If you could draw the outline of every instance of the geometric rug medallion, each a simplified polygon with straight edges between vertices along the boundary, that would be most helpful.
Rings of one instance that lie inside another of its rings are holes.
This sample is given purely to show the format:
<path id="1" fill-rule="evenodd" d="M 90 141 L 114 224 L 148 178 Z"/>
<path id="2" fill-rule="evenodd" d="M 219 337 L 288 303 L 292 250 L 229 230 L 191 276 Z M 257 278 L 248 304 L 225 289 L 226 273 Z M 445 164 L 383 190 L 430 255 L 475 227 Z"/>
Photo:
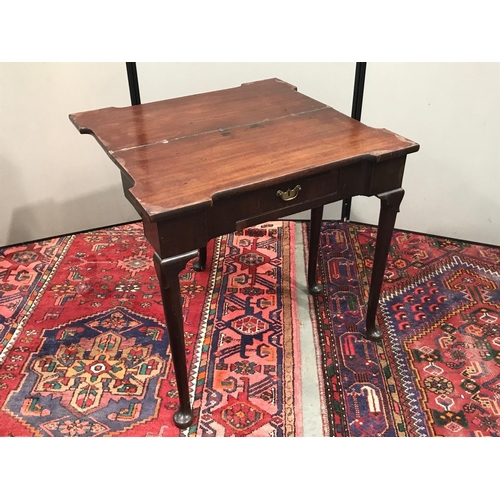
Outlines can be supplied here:
<path id="1" fill-rule="evenodd" d="M 106 312 L 74 321 L 42 332 L 42 341 L 38 353 L 32 353 L 27 363 L 28 370 L 19 389 L 11 393 L 3 409 L 34 429 L 40 427 L 49 436 L 94 436 L 113 431 L 121 431 L 131 423 L 138 424 L 155 416 L 161 401 L 157 394 L 159 375 L 163 373 L 166 364 L 162 356 L 168 344 L 163 338 L 163 327 L 153 319 L 140 316 L 123 308 L 118 307 Z"/>

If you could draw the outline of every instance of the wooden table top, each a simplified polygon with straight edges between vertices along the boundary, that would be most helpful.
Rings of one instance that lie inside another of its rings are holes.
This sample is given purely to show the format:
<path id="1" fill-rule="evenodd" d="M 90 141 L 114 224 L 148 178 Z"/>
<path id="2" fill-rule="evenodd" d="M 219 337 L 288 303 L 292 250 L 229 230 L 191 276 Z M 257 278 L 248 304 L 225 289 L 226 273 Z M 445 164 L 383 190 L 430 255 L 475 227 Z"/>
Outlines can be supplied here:
<path id="1" fill-rule="evenodd" d="M 268 79 L 224 90 L 122 108 L 113 107 L 73 114 L 69 118 L 81 133 L 93 135 L 131 183 L 130 193 L 150 221 L 213 205 L 215 199 L 267 186 L 278 181 L 290 181 L 306 175 L 366 160 L 377 162 L 418 151 L 419 145 L 387 130 L 371 128 L 297 91 L 292 85 L 277 79 Z"/>

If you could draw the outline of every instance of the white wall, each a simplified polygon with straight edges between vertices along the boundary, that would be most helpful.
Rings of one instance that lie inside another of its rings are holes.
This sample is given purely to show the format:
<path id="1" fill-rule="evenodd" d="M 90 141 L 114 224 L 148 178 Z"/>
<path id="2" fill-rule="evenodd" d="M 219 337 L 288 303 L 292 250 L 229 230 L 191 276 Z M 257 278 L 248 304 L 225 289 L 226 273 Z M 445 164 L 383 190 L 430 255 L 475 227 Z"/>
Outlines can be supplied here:
<path id="1" fill-rule="evenodd" d="M 125 63 L 0 63 L 0 246 L 136 219 L 137 214 L 123 197 L 119 172 L 91 136 L 81 136 L 68 120 L 69 113 L 109 106 L 124 106 L 130 104 Z M 497 194 L 500 183 L 500 153 L 496 144 L 500 135 L 500 63 L 368 63 L 362 119 L 368 125 L 387 128 L 421 144 L 421 150 L 408 158 L 404 182 L 406 194 L 397 222 L 397 227 L 500 245 L 500 202 Z M 142 102 L 146 102 L 234 86 L 246 81 L 277 77 L 296 85 L 300 91 L 350 115 L 355 63 L 137 63 Z M 353 200 L 351 220 L 377 223 L 378 200 L 358 197 Z M 325 218 L 340 218 L 340 202 L 325 210 Z"/>
<path id="2" fill-rule="evenodd" d="M 123 196 L 117 169 L 91 136 L 81 136 L 68 118 L 69 113 L 108 106 L 125 106 L 130 102 L 125 63 L 0 63 L 0 246 L 106 225 L 139 217 Z"/>
<path id="3" fill-rule="evenodd" d="M 492 244 L 500 245 L 500 63 L 367 63 L 366 82 L 361 120 L 371 126 L 387 128 L 419 143 L 420 151 L 408 156 L 403 184 L 405 195 L 396 224 L 399 228 Z M 351 220 L 377 223 L 379 202 L 374 198 L 355 197 L 352 204 Z"/>

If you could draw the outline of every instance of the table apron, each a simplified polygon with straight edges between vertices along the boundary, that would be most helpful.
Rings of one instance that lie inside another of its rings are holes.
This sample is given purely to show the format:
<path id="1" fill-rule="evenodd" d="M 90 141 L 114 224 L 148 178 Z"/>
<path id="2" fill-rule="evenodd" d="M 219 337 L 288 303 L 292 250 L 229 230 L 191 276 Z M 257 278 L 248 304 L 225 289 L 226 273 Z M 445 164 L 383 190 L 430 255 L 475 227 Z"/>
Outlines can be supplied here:
<path id="1" fill-rule="evenodd" d="M 406 156 L 378 163 L 364 161 L 346 166 L 295 178 L 256 189 L 215 198 L 211 207 L 183 214 L 176 217 L 168 217 L 152 222 L 142 213 L 145 236 L 161 258 L 166 258 L 184 253 L 205 246 L 210 239 L 254 225 L 317 207 L 357 195 L 372 196 L 400 188 L 402 184 Z M 277 191 L 288 192 L 294 198 L 289 201 L 284 201 Z"/>

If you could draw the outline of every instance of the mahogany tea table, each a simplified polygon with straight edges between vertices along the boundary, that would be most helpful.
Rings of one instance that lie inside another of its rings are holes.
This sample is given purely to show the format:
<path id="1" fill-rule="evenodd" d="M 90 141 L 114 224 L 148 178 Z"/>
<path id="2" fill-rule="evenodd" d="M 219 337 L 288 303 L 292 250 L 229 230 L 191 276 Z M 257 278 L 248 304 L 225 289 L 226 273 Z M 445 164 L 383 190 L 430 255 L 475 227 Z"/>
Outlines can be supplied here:
<path id="1" fill-rule="evenodd" d="M 374 322 L 396 216 L 404 193 L 402 184 L 406 155 L 418 151 L 419 145 L 387 130 L 371 128 L 297 91 L 296 87 L 277 79 L 268 79 L 218 91 L 121 108 L 113 107 L 73 114 L 69 118 L 82 134 L 92 134 L 120 170 L 125 195 L 143 219 L 145 236 L 155 251 L 154 262 L 160 285 L 179 395 L 179 408 L 173 419 L 179 428 L 187 428 L 192 421 L 185 351 L 182 306 L 178 275 L 188 261 L 198 255 L 197 269 L 205 268 L 206 244 L 211 238 L 311 208 L 311 227 L 308 275 L 309 293 L 318 293 L 321 289 L 316 279 L 316 268 L 323 208 L 325 204 L 358 195 L 377 196 L 381 201 L 377 238 L 366 317 L 366 336 L 374 340 L 381 338 L 381 332 Z"/>

